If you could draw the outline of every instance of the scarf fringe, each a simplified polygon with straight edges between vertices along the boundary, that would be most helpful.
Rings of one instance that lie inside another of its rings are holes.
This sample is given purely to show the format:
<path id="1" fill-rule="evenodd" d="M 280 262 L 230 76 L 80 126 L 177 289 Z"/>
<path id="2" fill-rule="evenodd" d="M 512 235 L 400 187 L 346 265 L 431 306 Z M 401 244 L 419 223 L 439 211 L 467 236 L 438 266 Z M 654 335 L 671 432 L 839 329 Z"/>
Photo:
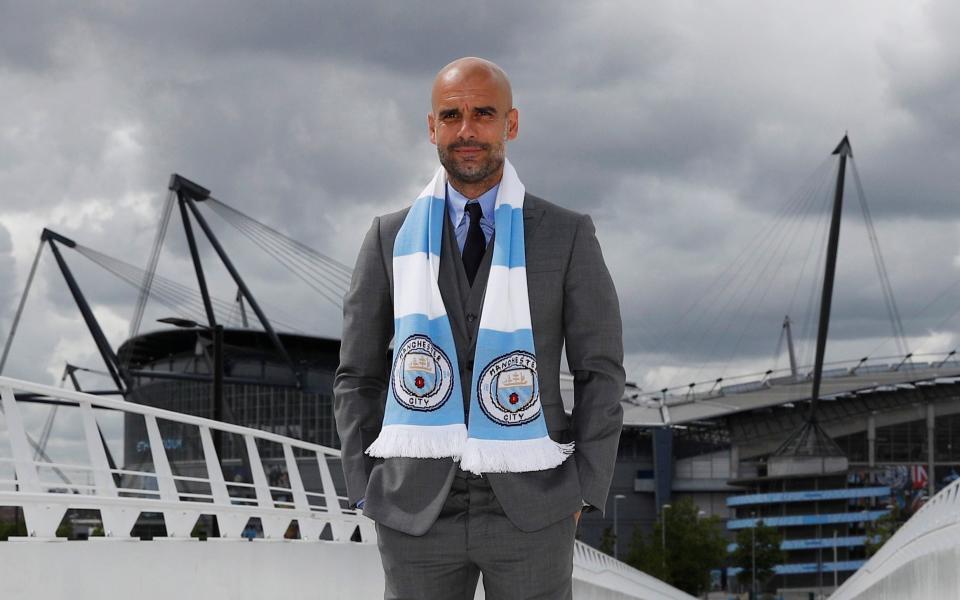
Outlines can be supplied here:
<path id="1" fill-rule="evenodd" d="M 461 460 L 461 469 L 477 474 L 492 473 L 541 471 L 557 467 L 574 453 L 574 443 L 558 443 L 547 437 L 519 440 L 498 440 L 471 438 L 467 439 Z"/>
<path id="2" fill-rule="evenodd" d="M 419 458 L 447 458 L 452 457 L 456 460 L 462 453 L 467 439 L 467 427 L 462 424 L 436 426 L 396 425 L 384 425 L 379 436 L 365 451 L 369 456 L 381 458 L 406 457 Z"/>

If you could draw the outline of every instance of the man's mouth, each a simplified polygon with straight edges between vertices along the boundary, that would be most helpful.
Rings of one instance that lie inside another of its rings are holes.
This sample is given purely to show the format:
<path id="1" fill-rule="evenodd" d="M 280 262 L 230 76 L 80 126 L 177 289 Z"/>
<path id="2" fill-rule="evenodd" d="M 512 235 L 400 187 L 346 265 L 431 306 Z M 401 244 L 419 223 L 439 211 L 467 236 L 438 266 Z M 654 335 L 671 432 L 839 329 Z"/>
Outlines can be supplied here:
<path id="1" fill-rule="evenodd" d="M 460 146 L 453 150 L 455 156 L 462 160 L 472 161 L 477 159 L 484 153 L 484 148 L 477 146 Z"/>
<path id="2" fill-rule="evenodd" d="M 458 152 L 479 152 L 485 150 L 487 146 L 480 144 L 454 144 L 450 146 L 451 150 Z"/>

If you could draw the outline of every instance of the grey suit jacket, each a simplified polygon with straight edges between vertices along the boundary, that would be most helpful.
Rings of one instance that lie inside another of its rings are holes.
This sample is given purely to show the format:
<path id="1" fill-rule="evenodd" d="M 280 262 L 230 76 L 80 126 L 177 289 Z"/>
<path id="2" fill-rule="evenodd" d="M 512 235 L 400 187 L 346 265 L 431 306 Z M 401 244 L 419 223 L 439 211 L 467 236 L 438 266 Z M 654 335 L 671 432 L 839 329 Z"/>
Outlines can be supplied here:
<path id="1" fill-rule="evenodd" d="M 605 505 L 615 461 L 622 422 L 620 401 L 624 386 L 622 328 L 617 293 L 604 262 L 591 219 L 527 194 L 524 200 L 524 227 L 528 292 L 543 411 L 549 435 L 558 442 L 575 441 L 576 452 L 559 467 L 543 471 L 485 475 L 509 519 L 521 530 L 534 531 L 575 513 L 583 501 L 600 509 Z M 388 345 L 394 334 L 392 257 L 395 237 L 407 214 L 407 209 L 375 219 L 361 246 L 349 293 L 344 297 L 344 326 L 339 367 L 334 384 L 335 416 L 342 445 L 342 462 L 351 506 L 364 497 L 364 514 L 388 527 L 414 535 L 423 535 L 437 518 L 457 469 L 452 459 L 371 459 L 363 451 L 375 440 L 381 429 L 391 366 Z M 467 280 L 449 219 L 445 219 L 439 285 L 456 343 L 466 413 L 468 407 L 474 352 L 485 287 L 493 252 L 490 246 L 471 288 Z M 559 390 L 560 357 L 565 342 L 568 365 L 574 375 L 574 408 L 570 417 L 565 413 Z"/>

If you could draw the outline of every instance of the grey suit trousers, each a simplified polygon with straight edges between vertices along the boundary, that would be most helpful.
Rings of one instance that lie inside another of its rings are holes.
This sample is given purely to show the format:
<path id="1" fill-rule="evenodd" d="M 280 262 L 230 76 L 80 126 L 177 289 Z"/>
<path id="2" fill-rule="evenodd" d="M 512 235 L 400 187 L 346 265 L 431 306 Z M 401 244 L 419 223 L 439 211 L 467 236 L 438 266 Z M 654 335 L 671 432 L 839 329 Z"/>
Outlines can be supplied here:
<path id="1" fill-rule="evenodd" d="M 564 600 L 572 598 L 572 566 L 576 521 L 573 515 L 534 532 L 522 532 L 507 518 L 487 478 L 465 473 L 459 469 L 438 517 L 424 536 L 413 536 L 377 523 L 378 540 L 386 581 L 385 600 L 474 600 L 479 575 L 483 573 L 483 586 L 487 600 Z"/>

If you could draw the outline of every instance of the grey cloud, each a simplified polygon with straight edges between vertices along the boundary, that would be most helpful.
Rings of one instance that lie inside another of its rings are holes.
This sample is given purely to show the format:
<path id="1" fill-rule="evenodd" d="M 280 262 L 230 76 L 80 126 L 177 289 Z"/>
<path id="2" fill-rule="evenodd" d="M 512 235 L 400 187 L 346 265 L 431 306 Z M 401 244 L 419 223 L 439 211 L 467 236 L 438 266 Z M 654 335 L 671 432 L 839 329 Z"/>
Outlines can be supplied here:
<path id="1" fill-rule="evenodd" d="M 14 258 L 11 253 L 11 241 L 9 232 L 4 224 L 0 222 L 0 310 L 7 314 L 13 311 L 18 300 L 18 296 L 15 289 L 16 275 Z M 0 320 L 0 335 L 6 336 L 7 330 L 2 326 L 4 321 Z"/>
<path id="2" fill-rule="evenodd" d="M 468 49 L 475 54 L 508 56 L 523 49 L 529 36 L 556 25 L 563 11 L 534 4 L 519 4 L 501 0 L 480 5 L 448 3 L 441 5 L 425 1 L 379 4 L 341 0 L 325 2 L 286 2 L 282 7 L 255 2 L 160 3 L 131 7 L 123 3 L 99 3 L 72 11 L 72 20 L 91 30 L 113 36 L 125 48 L 146 51 L 145 59 L 172 55 L 208 58 L 229 56 L 240 61 L 255 56 L 271 55 L 304 61 L 329 60 L 345 61 L 357 67 L 363 64 L 425 76 L 442 66 L 423 60 L 433 56 L 437 61 L 452 60 Z M 56 7 L 47 5 L 47 9 L 33 9 L 33 20 L 46 23 L 57 18 Z"/>
<path id="3" fill-rule="evenodd" d="M 430 80 L 439 66 L 464 53 L 489 56 L 512 74 L 522 133 L 509 152 L 530 191 L 564 206 L 592 214 L 622 298 L 628 351 L 641 357 L 644 370 L 723 359 L 735 348 L 737 364 L 768 364 L 793 287 L 786 276 L 763 297 L 751 296 L 739 319 L 685 334 L 703 342 L 692 346 L 673 322 L 800 188 L 848 128 L 908 333 L 922 337 L 956 308 L 949 295 L 924 314 L 919 311 L 955 277 L 957 205 L 957 45 L 948 24 L 957 10 L 942 1 L 897 29 L 906 12 L 853 5 L 838 10 L 835 22 L 823 23 L 824 4 L 759 9 L 755 6 L 612 3 L 545 7 L 528 3 L 436 4 L 287 3 L 282 7 L 243 3 L 133 5 L 105 2 L 67 8 L 41 3 L 6 5 L 0 29 L 5 113 L 0 116 L 0 183 L 5 191 L 0 211 L 12 232 L 37 219 L 91 247 L 145 265 L 169 173 L 176 171 L 212 189 L 218 198 L 350 265 L 372 216 L 401 207 L 425 184 L 437 162 L 424 130 Z M 29 318 L 17 343 L 16 372 L 42 379 L 58 339 L 81 360 L 98 360 L 51 260 L 32 309 L 50 318 Z M 832 337 L 841 351 L 871 350 L 889 331 L 869 252 L 862 241 L 843 248 Z M 260 299 L 308 322 L 313 331 L 336 334 L 338 311 L 292 279 L 207 210 L 202 208 Z M 68 256 L 106 321 L 115 324 L 130 315 L 132 291 Z M 189 284 L 193 278 L 181 226 L 174 216 L 158 272 Z M 236 289 L 203 242 L 203 256 L 215 294 L 230 299 Z M 850 195 L 843 240 L 860 235 L 856 204 Z M 151 304 L 144 328 L 168 309 Z M 802 241 L 785 269 L 800 269 Z M 16 235 L 18 269 L 29 252 Z M 805 307 L 812 275 L 794 304 Z M 701 317 L 721 319 L 718 303 Z M 111 341 L 119 345 L 126 330 L 116 327 Z"/>
<path id="4" fill-rule="evenodd" d="M 62 35 L 67 25 L 63 18 L 73 12 L 67 4 L 56 7 L 51 3 L 39 2 L 24 3 L 13 0 L 3 0 L 0 4 L 0 14 L 5 15 L 0 21 L 0 64 L 9 68 L 28 71 L 45 71 L 54 67 L 58 62 L 56 40 Z"/>

